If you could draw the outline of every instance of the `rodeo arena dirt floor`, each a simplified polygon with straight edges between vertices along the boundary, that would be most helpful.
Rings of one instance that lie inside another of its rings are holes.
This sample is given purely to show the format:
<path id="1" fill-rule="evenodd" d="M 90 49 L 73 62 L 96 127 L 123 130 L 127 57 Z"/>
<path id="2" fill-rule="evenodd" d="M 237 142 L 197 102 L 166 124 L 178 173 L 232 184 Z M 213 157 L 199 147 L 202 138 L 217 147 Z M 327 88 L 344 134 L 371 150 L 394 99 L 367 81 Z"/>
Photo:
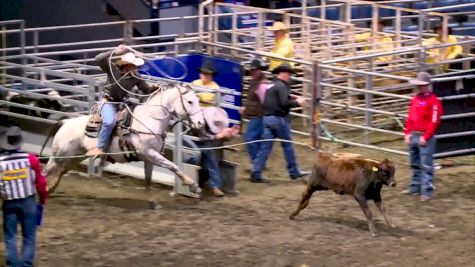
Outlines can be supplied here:
<path id="1" fill-rule="evenodd" d="M 156 186 L 152 189 L 162 204 L 161 210 L 149 210 L 142 181 L 115 175 L 106 175 L 101 178 L 89 178 L 75 171 L 64 177 L 58 189 L 49 199 L 42 226 L 37 233 L 37 266 L 300 266 L 474 266 L 475 258 L 475 156 L 455 158 L 455 166 L 438 170 L 436 178 L 436 195 L 429 203 L 420 203 L 417 197 L 399 194 L 409 182 L 410 172 L 407 157 L 325 143 L 338 152 L 360 153 L 369 158 L 380 159 L 387 157 L 397 163 L 396 178 L 398 186 L 394 188 L 384 187 L 381 195 L 396 228 L 388 227 L 371 201 L 371 205 L 379 235 L 375 238 L 371 237 L 364 215 L 355 200 L 348 196 L 341 196 L 329 191 L 317 192 L 306 209 L 293 222 L 287 218 L 297 204 L 305 185 L 298 182 L 291 182 L 286 173 L 281 148 L 276 143 L 265 175 L 273 181 L 269 184 L 253 184 L 248 181 L 250 167 L 244 147 L 238 152 L 227 152 L 227 159 L 240 163 L 238 171 L 240 196 L 217 199 L 207 195 L 201 200 L 171 195 L 171 188 Z M 303 169 L 310 169 L 315 152 L 303 147 L 297 147 L 299 163 Z M 296 138 L 301 142 L 308 139 Z"/>

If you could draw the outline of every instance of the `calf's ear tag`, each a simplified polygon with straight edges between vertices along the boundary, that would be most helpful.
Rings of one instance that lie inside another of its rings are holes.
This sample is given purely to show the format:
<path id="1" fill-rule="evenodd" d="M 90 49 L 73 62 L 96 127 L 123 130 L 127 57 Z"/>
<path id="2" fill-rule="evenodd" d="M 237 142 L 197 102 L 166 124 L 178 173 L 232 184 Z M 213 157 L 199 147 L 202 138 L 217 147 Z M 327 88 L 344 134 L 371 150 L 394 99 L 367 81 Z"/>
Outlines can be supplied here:
<path id="1" fill-rule="evenodd" d="M 376 171 L 377 173 L 378 169 L 377 167 L 373 167 L 372 169 L 375 173 Z"/>

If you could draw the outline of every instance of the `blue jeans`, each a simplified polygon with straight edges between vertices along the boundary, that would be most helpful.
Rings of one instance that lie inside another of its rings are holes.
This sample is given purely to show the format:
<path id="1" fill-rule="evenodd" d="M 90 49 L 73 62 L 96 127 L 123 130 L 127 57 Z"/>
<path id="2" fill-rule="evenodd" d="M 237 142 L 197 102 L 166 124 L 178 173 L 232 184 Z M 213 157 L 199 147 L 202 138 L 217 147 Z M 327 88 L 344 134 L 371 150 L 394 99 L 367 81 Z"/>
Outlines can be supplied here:
<path id="1" fill-rule="evenodd" d="M 247 142 L 256 141 L 261 139 L 263 131 L 263 118 L 261 117 L 253 117 L 255 118 L 250 118 L 247 127 L 246 132 L 244 137 L 244 141 Z M 247 144 L 247 151 L 252 163 L 256 158 L 261 146 L 261 142 L 257 142 L 255 143 Z"/>
<path id="2" fill-rule="evenodd" d="M 4 236 L 6 251 L 6 256 L 7 266 L 17 267 L 18 266 L 33 266 L 35 254 L 35 243 L 37 216 L 37 209 L 35 197 L 34 195 L 24 199 L 10 200 L 5 200 L 3 203 L 3 220 Z M 18 259 L 17 250 L 17 224 L 20 223 L 21 225 L 23 239 L 22 254 L 22 262 Z"/>
<path id="3" fill-rule="evenodd" d="M 218 155 L 217 156 L 218 151 L 216 150 L 203 150 L 202 153 L 202 158 L 203 168 L 205 168 L 208 172 L 208 178 L 209 186 L 214 189 L 215 188 L 220 188 L 222 184 L 221 185 L 220 171 Z M 203 148 L 208 148 L 213 147 L 215 146 L 212 141 L 210 142 L 206 142 L 198 143 L 198 147 Z"/>
<path id="4" fill-rule="evenodd" d="M 116 122 L 116 112 L 117 112 L 116 108 L 117 108 L 115 104 L 104 103 L 101 109 L 102 125 L 100 132 L 99 133 L 97 148 L 103 149 L 107 147 L 109 143 L 109 140 L 111 136 L 115 126 Z"/>
<path id="5" fill-rule="evenodd" d="M 292 140 L 291 133 L 290 117 L 268 116 L 264 116 L 263 120 L 264 128 L 262 136 L 262 139 L 272 139 L 277 138 L 285 140 Z M 261 142 L 261 147 L 253 164 L 251 175 L 251 179 L 262 179 L 262 172 L 266 164 L 267 159 L 272 151 L 273 141 Z M 298 176 L 300 173 L 296 160 L 293 143 L 283 142 L 281 144 L 287 164 L 287 169 L 290 176 Z"/>
<path id="6" fill-rule="evenodd" d="M 433 156 L 435 152 L 436 145 L 436 141 L 434 137 L 430 138 L 427 142 L 426 146 L 421 146 L 418 144 L 421 134 L 415 133 L 411 135 L 409 149 L 410 159 L 410 163 L 413 173 L 409 189 L 411 193 L 415 193 L 430 196 L 432 196 L 434 188 L 433 184 L 434 180 L 434 175 Z"/>

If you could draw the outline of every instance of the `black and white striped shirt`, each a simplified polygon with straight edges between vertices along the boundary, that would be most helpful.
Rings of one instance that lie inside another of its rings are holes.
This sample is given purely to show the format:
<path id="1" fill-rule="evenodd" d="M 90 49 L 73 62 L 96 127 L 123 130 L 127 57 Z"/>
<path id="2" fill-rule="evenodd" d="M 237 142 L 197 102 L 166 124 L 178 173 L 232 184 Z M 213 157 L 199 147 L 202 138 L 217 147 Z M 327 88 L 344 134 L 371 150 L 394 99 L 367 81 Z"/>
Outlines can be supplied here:
<path id="1" fill-rule="evenodd" d="M 25 198 L 35 194 L 36 190 L 35 184 L 36 180 L 36 176 L 34 171 L 31 167 L 31 164 L 29 158 L 29 154 L 22 152 L 18 152 L 16 153 L 0 155 L 0 192 L 2 199 L 6 200 L 19 199 Z"/>

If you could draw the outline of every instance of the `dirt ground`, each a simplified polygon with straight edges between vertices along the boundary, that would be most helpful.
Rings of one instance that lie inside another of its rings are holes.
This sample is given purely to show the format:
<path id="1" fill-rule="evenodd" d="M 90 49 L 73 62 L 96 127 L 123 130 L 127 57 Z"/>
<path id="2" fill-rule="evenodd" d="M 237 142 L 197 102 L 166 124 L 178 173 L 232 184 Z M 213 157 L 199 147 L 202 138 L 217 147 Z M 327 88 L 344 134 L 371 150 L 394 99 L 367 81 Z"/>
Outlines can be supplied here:
<path id="1" fill-rule="evenodd" d="M 398 194 L 407 185 L 410 174 L 405 157 L 360 149 L 332 147 L 339 152 L 356 152 L 375 159 L 389 158 L 397 164 L 396 179 L 399 185 L 395 188 L 384 188 L 382 194 L 391 219 L 398 228 L 393 229 L 386 225 L 372 202 L 371 206 L 379 232 L 376 238 L 371 237 L 364 215 L 355 201 L 350 196 L 340 196 L 330 192 L 322 192 L 315 195 L 310 204 L 293 222 L 288 219 L 288 215 L 296 206 L 304 186 L 288 179 L 280 147 L 275 147 L 265 175 L 273 180 L 271 184 L 252 184 L 247 181 L 249 165 L 244 149 L 234 153 L 227 152 L 227 158 L 240 163 L 239 170 L 239 184 L 240 196 L 217 199 L 210 197 L 200 200 L 170 195 L 171 189 L 157 186 L 153 190 L 162 205 L 162 209 L 154 211 L 148 209 L 143 187 L 143 182 L 124 177 L 87 178 L 76 173 L 64 178 L 57 192 L 49 198 L 43 225 L 38 231 L 37 244 L 37 266 L 324 266 L 475 266 L 475 156 L 456 158 L 457 166 L 437 170 L 435 198 L 428 203 L 420 203 L 416 197 Z M 298 159 L 302 169 L 310 169 L 313 157 L 313 151 L 298 147 Z M 3 244 L 0 255 L 5 253 Z"/>

